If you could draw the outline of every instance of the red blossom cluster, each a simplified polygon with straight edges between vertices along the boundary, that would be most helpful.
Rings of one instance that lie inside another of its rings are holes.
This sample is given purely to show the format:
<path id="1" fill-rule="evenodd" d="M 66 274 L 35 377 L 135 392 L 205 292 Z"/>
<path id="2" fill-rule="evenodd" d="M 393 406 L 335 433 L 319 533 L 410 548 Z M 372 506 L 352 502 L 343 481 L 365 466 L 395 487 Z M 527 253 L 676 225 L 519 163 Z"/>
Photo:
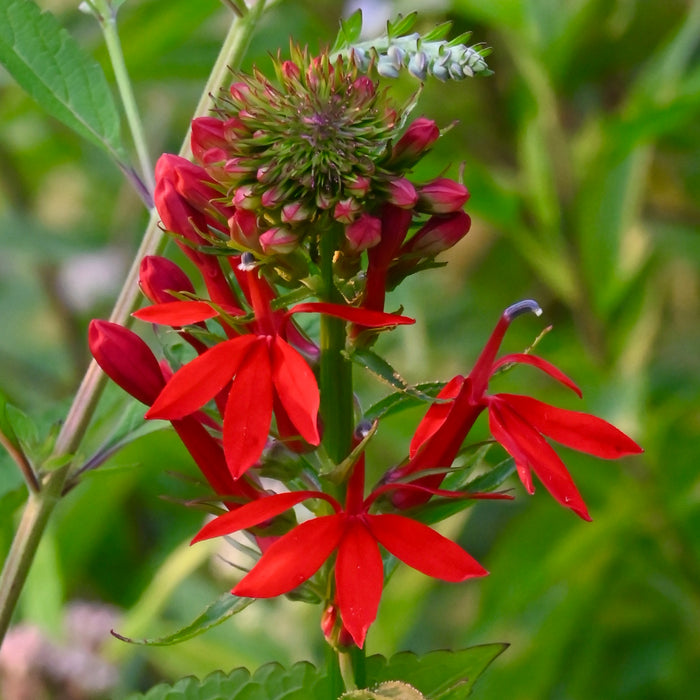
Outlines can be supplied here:
<path id="1" fill-rule="evenodd" d="M 279 66 L 280 88 L 257 76 L 235 84 L 216 116 L 194 120 L 191 145 L 198 164 L 167 154 L 158 161 L 155 200 L 163 224 L 195 266 L 202 280 L 193 281 L 173 261 L 152 255 L 141 262 L 140 285 L 151 304 L 133 315 L 141 321 L 168 327 L 189 346 L 192 358 L 177 368 L 159 359 L 135 332 L 105 321 L 91 322 L 89 344 L 96 361 L 113 380 L 149 408 L 145 417 L 170 421 L 222 505 L 222 513 L 203 528 L 193 542 L 245 530 L 259 538 L 263 555 L 232 592 L 240 596 L 267 597 L 288 593 L 316 576 L 326 592 L 324 631 L 336 645 L 349 640 L 361 647 L 376 614 L 384 583 L 382 549 L 429 576 L 457 582 L 488 573 L 466 551 L 417 519 L 421 507 L 434 497 L 458 499 L 511 498 L 503 493 L 473 493 L 440 488 L 480 412 L 487 411 L 491 435 L 512 457 L 526 491 L 533 493 L 532 470 L 558 502 L 590 520 L 584 501 L 566 468 L 545 438 L 606 459 L 640 452 L 639 446 L 616 428 L 595 416 L 553 407 L 524 395 L 486 393 L 491 375 L 508 364 L 531 364 L 581 395 L 573 381 L 545 360 L 525 352 L 496 358 L 507 327 L 519 313 L 540 310 L 532 300 L 515 304 L 504 313 L 470 373 L 450 380 L 430 405 L 414 434 L 405 463 L 387 469 L 379 484 L 366 493 L 364 448 L 356 436 L 343 468 L 327 481 L 323 472 L 314 474 L 316 488 L 300 488 L 294 477 L 298 454 L 318 450 L 324 434 L 318 378 L 323 359 L 319 342 L 306 334 L 296 320 L 302 313 L 337 319 L 345 330 L 343 353 L 352 354 L 355 343 L 372 342 L 380 331 L 414 322 L 406 316 L 384 312 L 385 294 L 407 275 L 426 266 L 465 235 L 471 222 L 462 209 L 469 196 L 465 186 L 443 177 L 417 186 L 404 177 L 440 135 L 434 122 L 420 117 L 394 139 L 396 114 L 378 104 L 381 94 L 375 83 L 322 61 L 296 61 Z M 316 139 L 317 150 L 327 141 L 342 154 L 325 170 L 289 161 L 290 153 L 271 139 L 276 133 L 270 105 L 299 111 L 301 123 L 280 125 L 301 143 Z M 343 120 L 354 109 L 366 112 L 358 127 L 376 138 L 353 155 L 329 116 Z M 278 488 L 261 485 L 274 445 Z M 334 236 L 326 266 L 333 280 L 316 274 L 328 236 Z M 310 518 L 297 524 L 291 508 L 308 503 Z M 286 304 L 284 294 L 289 288 L 307 293 Z M 289 467 L 289 479 L 280 478 L 280 463 Z M 350 92 L 344 103 L 333 90 Z"/>

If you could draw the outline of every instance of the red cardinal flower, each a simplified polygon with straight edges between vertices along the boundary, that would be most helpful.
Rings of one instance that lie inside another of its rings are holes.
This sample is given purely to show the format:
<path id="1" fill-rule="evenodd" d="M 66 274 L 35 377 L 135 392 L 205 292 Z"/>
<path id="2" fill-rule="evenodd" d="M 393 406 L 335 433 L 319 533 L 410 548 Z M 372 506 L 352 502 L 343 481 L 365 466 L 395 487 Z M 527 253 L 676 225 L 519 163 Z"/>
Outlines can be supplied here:
<path id="1" fill-rule="evenodd" d="M 280 318 L 274 315 L 260 290 L 257 277 L 250 276 L 250 290 L 257 313 L 253 333 L 238 336 L 222 342 L 206 350 L 175 373 L 154 402 L 146 417 L 172 420 L 186 416 L 203 406 L 231 383 L 223 417 L 223 446 L 233 478 L 238 478 L 260 458 L 268 438 L 274 405 L 284 410 L 283 423 L 288 419 L 302 438 L 312 446 L 320 443 L 317 422 L 320 398 L 316 379 L 306 360 L 286 339 L 286 327 L 290 316 L 295 313 L 312 312 L 323 313 L 372 327 L 381 327 L 414 322 L 410 318 L 333 304 L 319 303 L 298 304 Z M 219 315 L 218 311 L 205 301 L 178 301 L 150 306 L 133 314 L 141 320 L 173 326 L 183 326 L 204 321 Z"/>
<path id="2" fill-rule="evenodd" d="M 206 525 L 191 542 L 196 542 L 250 528 L 277 516 L 307 499 L 321 499 L 330 504 L 335 513 L 313 518 L 295 527 L 268 548 L 254 567 L 231 591 L 236 595 L 260 598 L 273 597 L 289 592 L 311 577 L 333 553 L 338 552 L 335 564 L 335 598 L 344 625 L 358 647 L 362 647 L 368 629 L 376 617 L 383 586 L 383 565 L 379 545 L 410 566 L 429 576 L 452 582 L 463 581 L 471 577 L 487 575 L 487 571 L 458 545 L 421 523 L 401 515 L 388 513 L 372 514 L 369 510 L 374 501 L 389 489 L 426 491 L 418 486 L 393 484 L 379 487 L 364 499 L 364 456 L 360 456 L 348 484 L 345 508 L 333 497 L 318 491 L 304 491 L 276 494 L 243 506 L 235 511 L 221 515 Z M 499 494 L 466 494 L 431 489 L 429 493 L 454 497 L 479 497 L 504 498 Z"/>
<path id="3" fill-rule="evenodd" d="M 581 396 L 581 392 L 574 382 L 550 363 L 534 355 L 521 353 L 509 354 L 496 361 L 496 355 L 508 327 L 514 318 L 525 312 L 541 313 L 540 307 L 533 300 L 525 300 L 507 308 L 468 377 L 457 376 L 446 385 L 438 397 L 452 401 L 431 406 L 415 433 L 411 445 L 409 462 L 391 474 L 392 481 L 426 469 L 449 466 L 456 456 L 464 439 L 480 413 L 487 408 L 491 433 L 514 459 L 519 476 L 528 493 L 534 493 L 531 469 L 556 500 L 586 520 L 590 519 L 586 506 L 566 467 L 543 436 L 577 450 L 610 460 L 643 451 L 632 439 L 604 420 L 588 414 L 554 407 L 527 396 L 505 393 L 490 395 L 486 393 L 489 378 L 503 366 L 518 363 L 529 364 L 543 371 Z M 404 507 L 420 502 L 415 496 L 398 493 L 393 502 Z M 423 485 L 438 486 L 443 477 L 432 475 L 419 480 Z"/>

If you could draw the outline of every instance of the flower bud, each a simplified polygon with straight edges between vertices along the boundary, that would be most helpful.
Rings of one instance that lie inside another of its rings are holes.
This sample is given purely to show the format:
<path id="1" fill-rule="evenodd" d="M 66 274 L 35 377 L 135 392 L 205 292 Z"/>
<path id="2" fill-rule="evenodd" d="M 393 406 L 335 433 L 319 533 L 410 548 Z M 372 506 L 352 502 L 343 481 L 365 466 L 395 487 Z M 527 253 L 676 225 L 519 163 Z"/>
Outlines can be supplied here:
<path id="1" fill-rule="evenodd" d="M 113 381 L 138 400 L 149 406 L 155 401 L 165 384 L 158 362 L 147 344 L 135 333 L 117 324 L 101 320 L 90 321 L 88 332 L 88 341 L 90 350 L 97 363 Z"/>
<path id="2" fill-rule="evenodd" d="M 408 241 L 401 247 L 400 256 L 407 255 L 431 258 L 453 246 L 468 233 L 471 223 L 470 217 L 464 212 L 460 210 L 447 215 L 433 215 L 424 226 Z"/>
<path id="3" fill-rule="evenodd" d="M 279 254 L 284 255 L 292 252 L 298 245 L 298 236 L 287 229 L 279 227 L 275 227 L 268 230 L 260 235 L 259 242 L 264 253 L 268 255 Z"/>
<path id="4" fill-rule="evenodd" d="M 253 185 L 241 185 L 236 191 L 233 198 L 233 205 L 237 208 L 253 211 L 257 210 L 261 203 L 260 197 L 255 194 Z"/>
<path id="5" fill-rule="evenodd" d="M 410 124 L 406 131 L 394 146 L 391 158 L 391 165 L 411 166 L 419 160 L 439 137 L 440 131 L 433 120 L 421 117 Z"/>
<path id="6" fill-rule="evenodd" d="M 389 182 L 389 192 L 388 201 L 398 207 L 406 209 L 412 209 L 418 200 L 418 195 L 415 188 L 411 182 L 404 178 L 398 178 Z"/>
<path id="7" fill-rule="evenodd" d="M 345 227 L 345 236 L 350 248 L 351 252 L 360 252 L 376 245 L 381 241 L 381 220 L 364 212 L 352 223 Z"/>
<path id="8" fill-rule="evenodd" d="M 194 119 L 191 123 L 191 146 L 192 152 L 196 159 L 202 162 L 204 153 L 209 150 L 214 149 L 225 149 L 228 145 L 225 135 L 224 128 L 224 124 L 220 119 L 213 117 L 201 117 Z"/>
<path id="9" fill-rule="evenodd" d="M 338 222 L 347 224 L 351 223 L 359 212 L 361 208 L 360 204 L 353 198 L 348 198 L 337 203 L 334 209 L 333 216 Z"/>
<path id="10" fill-rule="evenodd" d="M 358 198 L 364 197 L 369 191 L 371 186 L 371 182 L 369 178 L 359 175 L 354 175 L 347 179 L 345 188 L 348 193 Z"/>
<path id="11" fill-rule="evenodd" d="M 302 202 L 292 202 L 283 206 L 281 212 L 281 219 L 283 223 L 298 223 L 303 221 L 307 221 L 310 217 L 310 213 L 306 207 L 304 207 Z"/>
<path id="12" fill-rule="evenodd" d="M 439 178 L 419 188 L 418 210 L 433 214 L 445 214 L 460 210 L 471 196 L 465 186 L 448 178 Z"/>
<path id="13" fill-rule="evenodd" d="M 194 293 L 194 287 L 188 276 L 177 264 L 162 256 L 148 255 L 142 259 L 139 272 L 139 284 L 145 296 L 154 303 L 164 303 L 178 300 L 171 292 L 185 292 Z"/>
<path id="14" fill-rule="evenodd" d="M 259 245 L 258 240 L 260 234 L 257 223 L 257 216 L 255 212 L 243 209 L 238 209 L 234 215 L 228 219 L 230 237 L 243 248 L 255 250 L 259 250 Z"/>

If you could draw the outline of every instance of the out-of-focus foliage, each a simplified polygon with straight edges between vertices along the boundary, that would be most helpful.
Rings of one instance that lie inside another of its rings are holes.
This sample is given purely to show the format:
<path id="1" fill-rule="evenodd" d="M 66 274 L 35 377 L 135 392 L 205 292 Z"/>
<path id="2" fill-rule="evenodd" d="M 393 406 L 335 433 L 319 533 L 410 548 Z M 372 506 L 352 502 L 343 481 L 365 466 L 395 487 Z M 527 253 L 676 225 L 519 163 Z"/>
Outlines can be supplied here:
<path id="1" fill-rule="evenodd" d="M 505 641 L 512 644 L 478 683 L 473 696 L 490 699 L 687 698 L 700 683 L 700 473 L 700 230 L 700 3 L 584 0 L 447 0 L 442 3 L 368 3 L 391 14 L 419 10 L 426 29 L 447 19 L 495 49 L 487 61 L 496 74 L 455 84 L 426 83 L 417 110 L 444 126 L 457 122 L 420 167 L 425 179 L 463 165 L 474 229 L 449 256 L 449 267 L 414 277 L 390 299 L 419 321 L 414 328 L 396 330 L 384 345 L 395 368 L 411 381 L 442 380 L 467 370 L 503 307 L 523 297 L 537 298 L 553 328 L 537 351 L 572 375 L 585 392 L 582 403 L 524 368 L 497 380 L 499 387 L 597 413 L 631 433 L 646 449 L 645 456 L 622 463 L 603 463 L 571 453 L 564 455 L 595 519 L 590 525 L 579 521 L 539 491 L 530 499 L 514 481 L 515 504 L 480 503 L 463 519 L 445 524 L 492 573 L 487 579 L 459 586 L 437 585 L 399 566 L 387 590 L 367 650 L 384 654 Z M 0 390 L 43 426 L 62 416 L 87 360 L 85 330 L 89 318 L 107 315 L 146 220 L 138 198 L 102 153 L 50 119 L 4 74 L 0 78 Z M 166 431 L 146 435 L 85 479 L 60 505 L 22 598 L 17 620 L 41 624 L 58 644 L 68 602 L 80 598 L 112 604 L 123 611 L 116 630 L 131 637 L 162 637 L 193 619 L 235 579 L 235 569 L 207 565 L 212 548 L 183 546 L 201 524 L 201 513 L 158 497 L 188 498 L 192 486 L 170 473 L 195 474 L 184 451 Z M 153 153 L 177 150 L 229 20 L 217 0 L 128 0 L 120 9 L 120 34 Z M 184 675 L 276 661 L 319 660 L 321 635 L 299 634 L 317 624 L 316 608 L 280 601 L 256 603 L 231 621 L 177 647 L 144 649 L 111 640 L 103 653 L 119 668 L 120 689 L 109 697 Z M 287 47 L 289 35 L 313 48 L 332 41 L 343 9 L 339 3 L 286 0 L 269 15 L 256 35 L 246 65 L 268 66 L 267 52 Z M 419 414 L 408 410 L 383 425 L 368 455 L 377 472 L 402 458 Z M 0 459 L 0 551 L 4 558 L 22 499 L 21 481 L 4 455 Z M 110 71 L 97 25 L 69 2 L 47 2 L 74 37 Z M 112 416 L 122 411 L 127 399 L 113 387 L 105 398 L 89 440 L 98 445 Z M 523 318 L 509 331 L 508 350 L 522 350 L 542 329 L 541 321 Z M 406 76 L 392 86 L 406 98 L 417 84 Z M 378 398 L 384 389 L 363 378 L 360 390 Z"/>

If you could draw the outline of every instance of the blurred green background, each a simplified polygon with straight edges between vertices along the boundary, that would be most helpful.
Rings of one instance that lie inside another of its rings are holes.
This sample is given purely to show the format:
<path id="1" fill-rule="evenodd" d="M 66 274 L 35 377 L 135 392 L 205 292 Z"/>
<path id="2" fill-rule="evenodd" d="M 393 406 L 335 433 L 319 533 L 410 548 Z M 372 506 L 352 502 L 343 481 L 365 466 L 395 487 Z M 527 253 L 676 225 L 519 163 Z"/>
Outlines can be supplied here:
<path id="1" fill-rule="evenodd" d="M 522 350 L 550 323 L 538 352 L 575 378 L 585 393 L 582 403 L 525 367 L 498 381 L 500 386 L 604 417 L 629 432 L 646 448 L 641 458 L 609 463 L 561 450 L 594 516 L 588 525 L 557 505 L 540 486 L 532 499 L 514 481 L 515 503 L 482 503 L 445 526 L 492 574 L 486 579 L 457 586 L 441 585 L 401 567 L 388 585 L 377 623 L 368 636 L 368 652 L 387 654 L 504 641 L 511 645 L 478 682 L 475 698 L 516 700 L 613 698 L 649 700 L 690 697 L 700 680 L 700 3 L 680 0 L 419 0 L 411 3 L 367 2 L 366 23 L 418 9 L 425 29 L 447 19 L 491 47 L 492 77 L 446 85 L 428 82 L 415 112 L 454 126 L 421 165 L 420 178 L 463 169 L 473 223 L 471 234 L 447 255 L 448 268 L 418 275 L 390 297 L 419 323 L 390 335 L 380 347 L 407 379 L 418 382 L 466 372 L 505 305 L 532 296 L 544 309 L 543 319 L 518 319 L 505 343 L 508 351 Z M 144 209 L 107 157 L 46 116 L 4 73 L 0 77 L 0 390 L 45 427 L 63 415 L 87 362 L 85 331 L 90 318 L 107 316 L 146 222 Z M 159 496 L 187 497 L 189 487 L 168 472 L 194 472 L 187 455 L 167 431 L 144 436 L 88 478 L 61 503 L 43 541 L 16 620 L 39 625 L 56 646 L 69 646 L 64 617 L 70 601 L 87 600 L 116 606 L 119 632 L 141 637 L 162 635 L 189 621 L 231 584 L 231 569 L 211 565 L 211 549 L 182 547 L 201 524 L 201 515 Z M 216 0 L 128 0 L 120 10 L 121 38 L 153 153 L 177 150 L 225 31 L 227 13 Z M 110 640 L 102 652 L 120 671 L 115 697 L 154 681 L 239 665 L 321 658 L 317 609 L 284 601 L 255 604 L 234 620 L 177 647 L 148 649 Z M 267 53 L 288 45 L 289 35 L 315 49 L 334 38 L 342 3 L 286 0 L 268 14 L 255 37 L 245 65 L 269 66 Z M 420 413 L 407 412 L 383 425 L 369 455 L 377 472 L 402 458 Z M 0 554 L 7 552 L 25 493 L 11 460 L 0 456 Z M 76 10 L 77 2 L 43 0 L 85 48 L 110 71 L 96 23 Z M 128 405 L 123 392 L 111 387 L 87 445 L 97 445 L 114 414 Z M 401 98 L 417 87 L 408 77 L 393 85 Z M 360 380 L 368 395 L 379 396 L 384 389 Z"/>

